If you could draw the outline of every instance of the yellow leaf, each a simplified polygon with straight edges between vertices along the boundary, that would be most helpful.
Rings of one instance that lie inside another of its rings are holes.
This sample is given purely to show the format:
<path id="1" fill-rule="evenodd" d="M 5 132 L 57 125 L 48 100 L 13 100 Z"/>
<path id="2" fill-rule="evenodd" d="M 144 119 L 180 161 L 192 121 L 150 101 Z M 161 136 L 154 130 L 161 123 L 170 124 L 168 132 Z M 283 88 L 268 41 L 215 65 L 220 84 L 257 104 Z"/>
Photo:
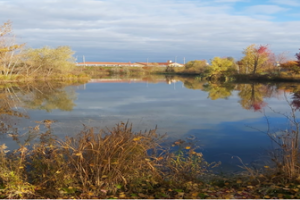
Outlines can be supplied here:
<path id="1" fill-rule="evenodd" d="M 19 169 L 23 169 L 25 167 L 21 166 L 20 165 Z"/>
<path id="2" fill-rule="evenodd" d="M 263 197 L 269 199 L 271 197 L 267 195 Z"/>
<path id="3" fill-rule="evenodd" d="M 294 188 L 293 191 L 298 192 L 300 190 L 298 188 Z"/>
<path id="4" fill-rule="evenodd" d="M 157 159 L 158 161 L 163 159 L 163 157 L 158 157 Z"/>
<path id="5" fill-rule="evenodd" d="M 238 185 L 239 184 L 243 182 L 241 180 L 237 180 Z"/>
<path id="6" fill-rule="evenodd" d="M 192 147 L 189 146 L 185 147 L 185 149 L 192 149 L 190 148 Z"/>
<path id="7" fill-rule="evenodd" d="M 137 137 L 133 138 L 133 141 L 137 141 L 141 140 L 142 137 Z"/>
<path id="8" fill-rule="evenodd" d="M 125 198 L 126 196 L 122 191 L 119 195 L 119 198 Z"/>
<path id="9" fill-rule="evenodd" d="M 268 166 L 264 166 L 264 168 L 268 169 L 270 167 Z"/>
<path id="10" fill-rule="evenodd" d="M 82 153 L 80 151 L 79 153 L 75 153 L 76 156 L 82 156 Z"/>
<path id="11" fill-rule="evenodd" d="M 95 194 L 92 192 L 88 192 L 87 195 L 89 196 L 93 196 Z"/>

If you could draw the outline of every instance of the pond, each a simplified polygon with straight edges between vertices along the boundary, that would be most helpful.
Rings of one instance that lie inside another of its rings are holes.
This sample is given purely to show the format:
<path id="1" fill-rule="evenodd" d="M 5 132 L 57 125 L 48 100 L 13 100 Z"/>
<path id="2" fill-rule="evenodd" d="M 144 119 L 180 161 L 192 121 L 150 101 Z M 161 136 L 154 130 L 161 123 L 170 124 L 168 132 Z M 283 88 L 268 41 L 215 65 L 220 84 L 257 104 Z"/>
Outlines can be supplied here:
<path id="1" fill-rule="evenodd" d="M 285 115 L 289 116 L 292 108 L 298 109 L 300 105 L 300 83 L 228 83 L 208 82 L 198 77 L 158 76 L 147 76 L 145 77 L 108 77 L 100 79 L 93 79 L 86 83 L 38 82 L 33 84 L 25 83 L 17 83 L 1 85 L 0 118 L 3 130 L 0 136 L 0 145 L 4 143 L 11 149 L 18 147 L 9 135 L 10 129 L 4 128 L 8 125 L 13 128 L 18 128 L 20 132 L 26 133 L 29 126 L 34 127 L 44 120 L 54 120 L 51 126 L 55 135 L 62 138 L 67 135 L 72 136 L 80 132 L 84 126 L 93 127 L 100 129 L 110 128 L 122 121 L 132 123 L 135 131 L 154 129 L 157 125 L 157 132 L 162 134 L 167 133 L 166 143 L 170 143 L 180 139 L 194 138 L 193 141 L 209 162 L 216 161 L 222 161 L 221 170 L 237 169 L 237 165 L 241 165 L 240 158 L 244 164 L 253 165 L 258 163 L 263 164 L 268 158 L 267 151 L 272 148 L 272 143 L 267 134 L 268 128 L 274 133 L 289 128 L 290 124 Z"/>

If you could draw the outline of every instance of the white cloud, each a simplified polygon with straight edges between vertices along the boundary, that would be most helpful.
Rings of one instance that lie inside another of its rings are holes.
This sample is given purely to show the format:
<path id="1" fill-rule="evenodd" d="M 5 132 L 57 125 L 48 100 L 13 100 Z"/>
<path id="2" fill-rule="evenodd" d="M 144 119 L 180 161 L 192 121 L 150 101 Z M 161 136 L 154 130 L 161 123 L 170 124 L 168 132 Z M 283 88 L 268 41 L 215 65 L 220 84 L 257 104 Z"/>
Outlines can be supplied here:
<path id="1" fill-rule="evenodd" d="M 291 6 L 300 6 L 300 4 L 299 0 L 283 0 L 285 1 L 279 0 L 269 0 L 269 2 L 278 4 L 282 5 Z"/>
<path id="2" fill-rule="evenodd" d="M 287 11 L 288 9 L 275 5 L 254 5 L 256 6 L 251 6 L 245 9 L 245 10 L 247 13 L 262 14 L 273 14 L 278 13 L 283 11 Z"/>
<path id="3" fill-rule="evenodd" d="M 164 60 L 177 55 L 191 59 L 207 59 L 217 56 L 232 56 L 239 58 L 243 49 L 252 43 L 269 44 L 278 51 L 289 51 L 293 53 L 299 48 L 294 41 L 298 41 L 299 30 L 294 27 L 300 27 L 300 20 L 283 24 L 270 21 L 274 19 L 269 14 L 279 13 L 285 9 L 278 6 L 259 5 L 247 8 L 245 12 L 237 13 L 231 3 L 236 1 L 225 1 L 221 4 L 211 1 L 191 1 L 159 0 L 147 1 L 133 0 L 125 2 L 120 0 L 100 1 L 91 0 L 85 1 L 81 0 L 71 1 L 48 1 L 44 0 L 38 1 L 28 0 L 25 4 L 23 0 L 1 1 L 0 12 L 0 24 L 9 19 L 13 21 L 13 27 L 17 36 L 29 46 L 33 47 L 67 45 L 71 46 L 80 55 L 84 54 L 95 60 L 106 60 L 139 61 L 147 57 Z M 278 33 L 286 32 L 284 36 Z"/>

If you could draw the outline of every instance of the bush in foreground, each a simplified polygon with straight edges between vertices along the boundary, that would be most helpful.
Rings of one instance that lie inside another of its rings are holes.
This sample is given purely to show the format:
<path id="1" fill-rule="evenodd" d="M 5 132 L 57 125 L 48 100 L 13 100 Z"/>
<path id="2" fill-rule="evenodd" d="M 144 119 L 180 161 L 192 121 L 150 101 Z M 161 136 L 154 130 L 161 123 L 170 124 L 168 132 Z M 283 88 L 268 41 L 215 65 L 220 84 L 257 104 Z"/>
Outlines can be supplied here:
<path id="1" fill-rule="evenodd" d="M 76 137 L 68 137 L 63 140 L 56 138 L 51 132 L 51 120 L 42 121 L 47 131 L 40 133 L 39 125 L 29 129 L 24 143 L 22 144 L 17 129 L 9 135 L 20 144 L 20 148 L 12 152 L 7 151 L 5 145 L 0 146 L 0 198 L 148 198 L 249 198 L 300 198 L 300 181 L 294 173 L 296 179 L 291 179 L 284 174 L 275 174 L 279 172 L 267 166 L 261 171 L 245 168 L 248 172 L 228 177 L 210 173 L 210 169 L 216 166 L 216 163 L 207 163 L 203 158 L 202 153 L 196 151 L 197 148 L 193 146 L 193 142 L 188 142 L 180 140 L 173 143 L 170 149 L 160 147 L 164 136 L 156 135 L 156 130 L 134 133 L 131 125 L 122 123 L 118 124 L 112 129 L 95 133 L 93 128 L 85 127 Z M 39 137 L 39 142 L 32 146 L 28 144 L 34 137 Z"/>

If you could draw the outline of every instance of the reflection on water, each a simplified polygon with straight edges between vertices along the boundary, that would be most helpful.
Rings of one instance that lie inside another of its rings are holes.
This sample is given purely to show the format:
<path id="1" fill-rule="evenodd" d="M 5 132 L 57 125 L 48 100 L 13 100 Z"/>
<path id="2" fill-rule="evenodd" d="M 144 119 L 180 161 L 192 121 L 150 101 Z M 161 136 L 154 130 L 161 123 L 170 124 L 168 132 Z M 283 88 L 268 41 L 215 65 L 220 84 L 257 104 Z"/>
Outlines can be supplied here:
<path id="1" fill-rule="evenodd" d="M 271 127 L 275 129 L 285 129 L 288 123 L 285 117 L 272 111 L 269 107 L 286 115 L 289 111 L 287 100 L 291 102 L 292 106 L 299 108 L 300 104 L 300 84 L 292 83 L 274 83 L 270 84 L 256 83 L 232 83 L 208 82 L 198 77 L 158 76 L 147 76 L 143 77 L 108 77 L 101 79 L 94 79 L 85 84 L 79 83 L 45 82 L 31 84 L 21 83 L 0 85 L 0 118 L 2 126 L 1 144 L 5 143 L 12 148 L 17 148 L 7 135 L 10 127 L 18 127 L 20 131 L 27 132 L 23 127 L 34 127 L 44 120 L 49 119 L 55 121 L 51 126 L 57 136 L 73 135 L 77 133 L 83 128 L 83 124 L 87 126 L 95 126 L 100 128 L 111 127 L 121 121 L 131 121 L 136 131 L 154 128 L 157 124 L 159 133 L 168 133 L 170 140 L 181 139 L 194 135 L 199 143 L 200 149 L 209 161 L 223 161 L 223 166 L 238 164 L 238 160 L 230 158 L 237 156 L 241 157 L 245 163 L 255 162 L 264 158 L 265 152 L 270 146 L 269 138 L 258 130 L 265 131 L 267 127 L 265 117 L 268 116 Z"/>
<path id="2" fill-rule="evenodd" d="M 50 82 L 42 82 L 38 83 L 12 83 L 1 85 L 0 92 L 1 97 L 0 104 L 0 113 L 2 118 L 6 115 L 10 116 L 23 117 L 29 117 L 25 114 L 27 109 L 32 109 L 45 110 L 50 113 L 54 109 L 58 109 L 64 111 L 71 111 L 75 105 L 74 100 L 76 99 L 75 90 L 69 90 L 64 87 L 69 85 L 68 83 Z M 22 107 L 22 110 L 17 108 Z"/>

